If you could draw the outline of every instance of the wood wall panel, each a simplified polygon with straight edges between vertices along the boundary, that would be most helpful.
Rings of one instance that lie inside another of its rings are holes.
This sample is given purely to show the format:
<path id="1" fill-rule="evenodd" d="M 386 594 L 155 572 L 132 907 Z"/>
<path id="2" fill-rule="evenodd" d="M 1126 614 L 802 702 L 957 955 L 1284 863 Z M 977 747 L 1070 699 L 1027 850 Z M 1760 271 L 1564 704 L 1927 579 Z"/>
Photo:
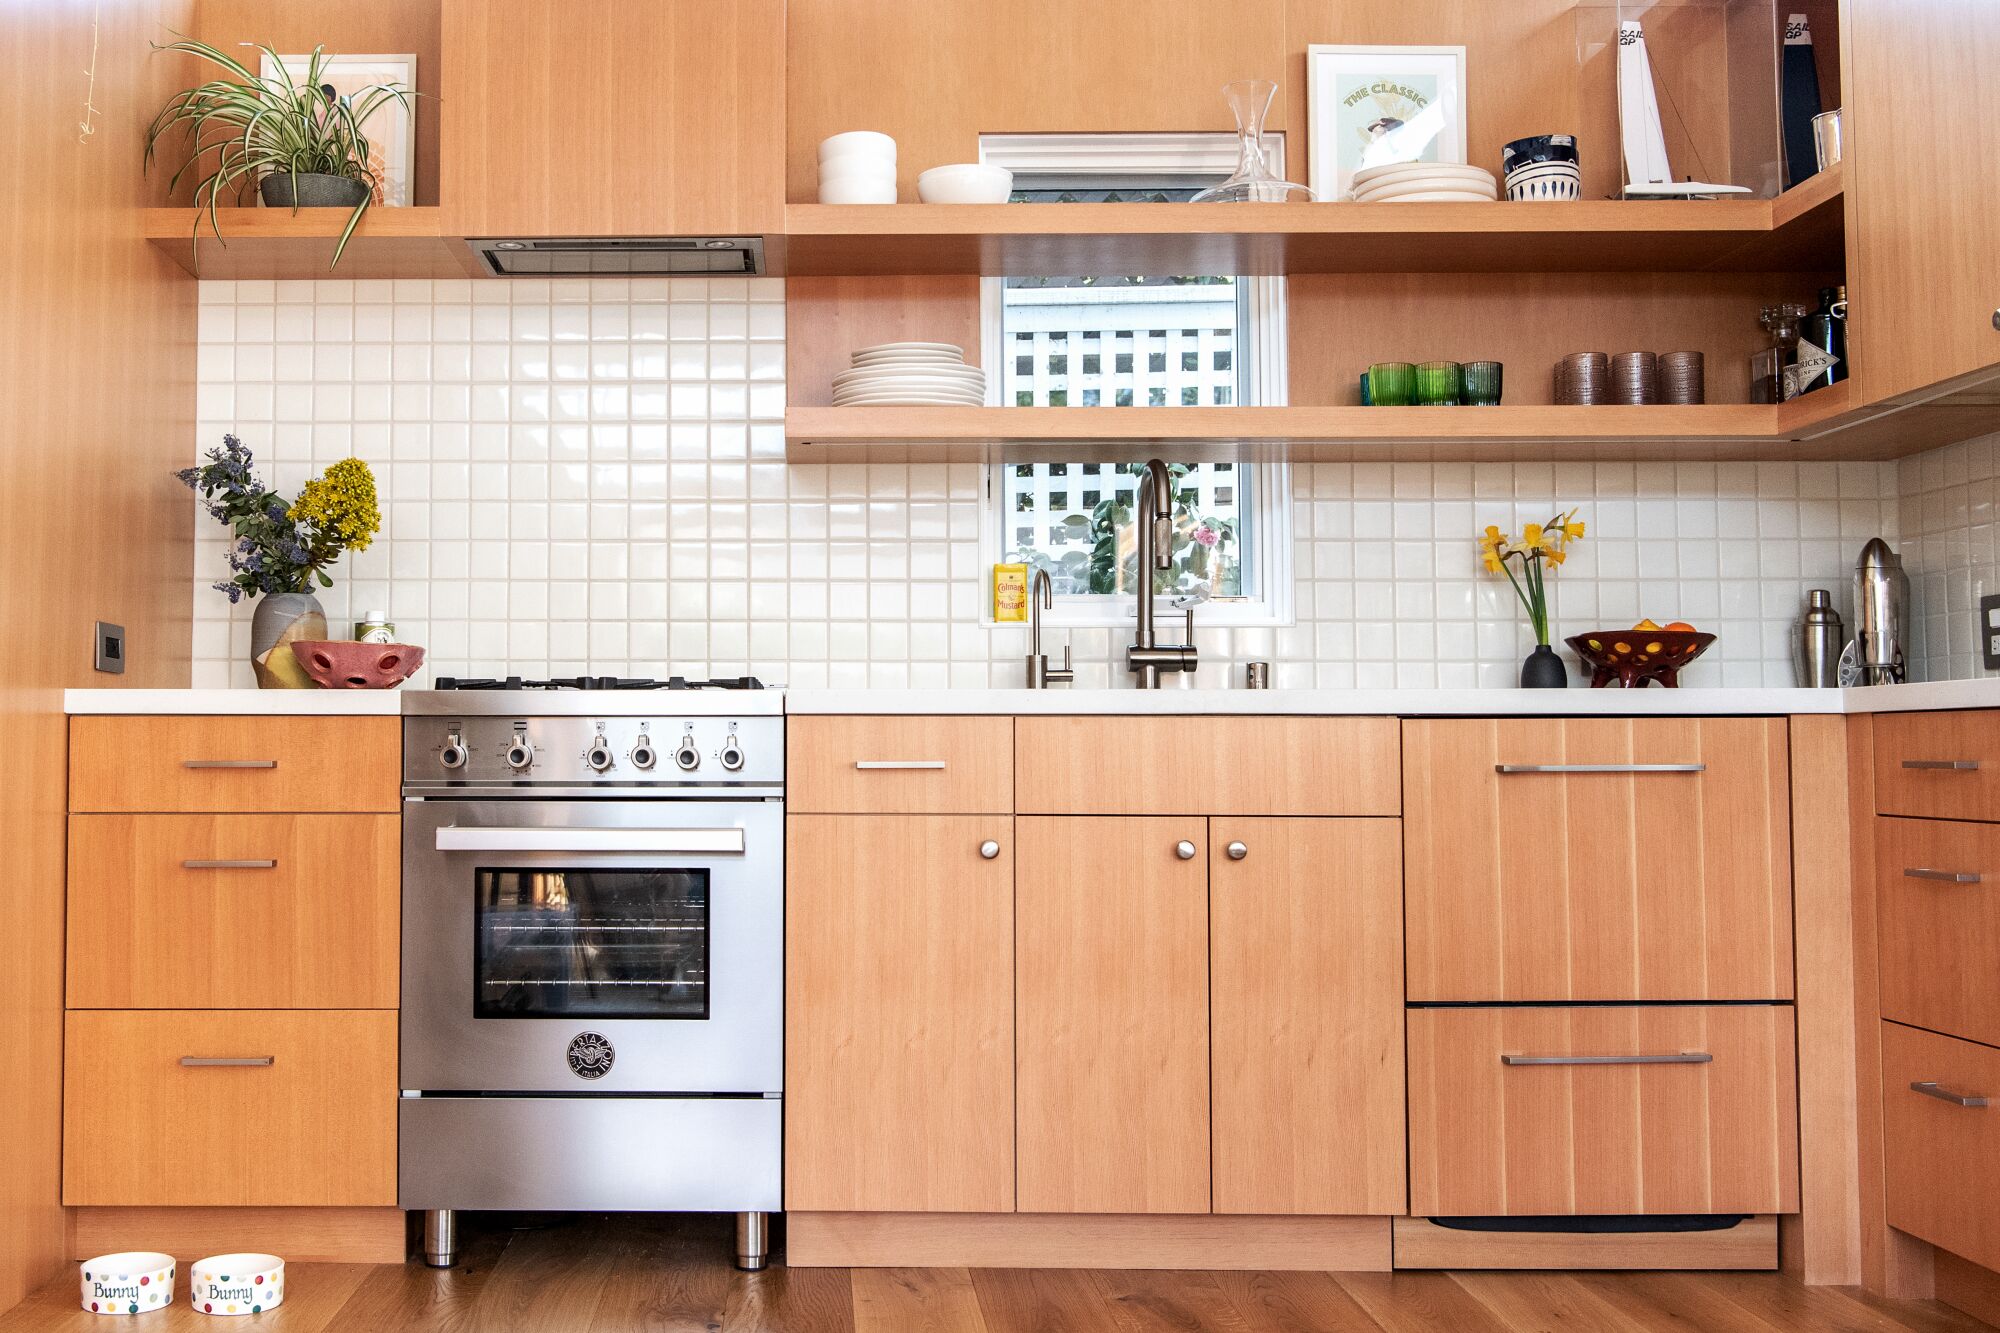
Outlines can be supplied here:
<path id="1" fill-rule="evenodd" d="M 981 363 L 980 279 L 970 276 L 921 277 L 800 277 L 787 279 L 787 396 L 791 405 L 831 405 L 833 375 L 850 367 L 850 354 L 858 348 L 894 341 L 948 342 L 963 347 L 968 365 Z"/>
<path id="2" fill-rule="evenodd" d="M 1800 299 L 1840 278 L 1833 274 L 1555 273 L 1393 274 L 1303 275 L 1289 279 L 1290 403 L 1297 405 L 1351 405 L 1359 402 L 1358 378 L 1370 364 L 1383 361 L 1498 360 L 1505 364 L 1504 404 L 1532 405 L 1553 403 L 1552 366 L 1560 357 L 1577 351 L 1702 351 L 1705 359 L 1706 401 L 1714 405 L 1750 402 L 1749 357 L 1769 340 L 1757 324 L 1759 307 L 1776 299 Z"/>
<path id="3" fill-rule="evenodd" d="M 193 35 L 237 55 L 255 70 L 257 52 L 237 53 L 234 45 L 247 42 L 271 45 L 284 55 L 309 53 L 315 45 L 324 44 L 330 55 L 415 54 L 417 63 L 413 205 L 438 204 L 441 48 L 439 0 L 343 0 L 338 4 L 301 4 L 293 0 L 196 0 Z"/>
<path id="4" fill-rule="evenodd" d="M 1236 78 L 1263 77 L 1286 83 L 1285 11 L 1279 0 L 1218 4 L 1210 0 L 1097 0 L 1085 5 L 1039 0 L 792 0 L 788 7 L 787 199 L 807 203 L 817 198 L 817 143 L 831 134 L 858 129 L 878 130 L 898 140 L 899 197 L 914 203 L 916 175 L 934 165 L 975 160 L 981 132 L 1214 131 L 1234 129 L 1220 86 Z M 1268 127 L 1283 130 L 1304 107 L 1303 86 L 1281 86 Z"/>
<path id="5" fill-rule="evenodd" d="M 193 29 L 191 0 L 104 0 L 100 5 L 13 3 L 0 8 L 0 153 L 18 187 L 0 199 L 0 348 L 0 476 L 0 639 L 9 652 L 0 697 L 7 779 L 0 787 L 0 840 L 9 850 L 0 913 L 8 923 L 9 963 L 0 976 L 0 1100 L 7 1128 L 0 1150 L 0 1311 L 52 1275 L 65 1256 L 66 1224 L 60 1198 L 65 735 L 60 689 L 114 680 L 92 675 L 92 620 L 125 624 L 130 652 L 126 686 L 185 686 L 188 678 L 192 503 L 169 471 L 187 462 L 193 437 L 194 283 L 143 239 L 143 207 L 158 200 L 163 178 L 140 175 L 143 128 L 188 70 L 179 57 L 153 57 L 147 43 Z M 93 132 L 79 137 L 95 19 L 97 28 Z"/>

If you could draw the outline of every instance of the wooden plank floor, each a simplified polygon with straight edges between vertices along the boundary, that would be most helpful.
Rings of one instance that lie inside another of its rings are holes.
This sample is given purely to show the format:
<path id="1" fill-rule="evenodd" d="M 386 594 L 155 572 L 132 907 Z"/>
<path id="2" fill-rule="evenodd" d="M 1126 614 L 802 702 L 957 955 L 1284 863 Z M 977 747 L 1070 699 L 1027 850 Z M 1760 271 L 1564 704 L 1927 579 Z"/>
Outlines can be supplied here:
<path id="1" fill-rule="evenodd" d="M 1777 1274 L 1667 1273 L 1416 1273 L 1374 1274 L 915 1269 L 896 1270 L 772 1269 L 760 1274 L 739 1274 L 730 1266 L 731 1220 L 717 1217 L 574 1216 L 517 1228 L 506 1217 L 466 1215 L 461 1266 L 443 1273 L 417 1265 L 295 1265 L 288 1275 L 288 1301 L 277 1310 L 242 1320 L 215 1320 L 189 1310 L 183 1285 L 172 1308 L 132 1320 L 133 1333 L 241 1329 L 423 1333 L 616 1333 L 679 1330 L 739 1333 L 1348 1333 L 1976 1333 L 1989 1327 L 1936 1302 L 1893 1303 L 1849 1289 L 1807 1288 Z M 0 1318 L 0 1333 L 125 1327 L 78 1309 L 76 1280 L 67 1273 Z"/>

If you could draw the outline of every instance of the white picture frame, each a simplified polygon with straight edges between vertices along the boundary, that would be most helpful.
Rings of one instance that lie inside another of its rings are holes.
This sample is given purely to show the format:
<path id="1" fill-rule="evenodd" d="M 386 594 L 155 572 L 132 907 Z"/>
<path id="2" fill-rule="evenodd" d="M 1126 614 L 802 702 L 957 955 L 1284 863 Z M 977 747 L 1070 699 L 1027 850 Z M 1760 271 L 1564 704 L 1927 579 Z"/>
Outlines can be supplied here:
<path id="1" fill-rule="evenodd" d="M 1307 47 L 1309 138 L 1308 183 L 1321 201 L 1343 201 L 1350 197 L 1353 173 L 1362 167 L 1405 161 L 1466 162 L 1466 47 L 1461 46 L 1344 45 L 1314 44 Z"/>
<path id="2" fill-rule="evenodd" d="M 345 97 L 368 85 L 395 84 L 409 90 L 408 104 L 392 99 L 384 102 L 361 127 L 371 144 L 370 164 L 379 179 L 374 203 L 389 206 L 408 206 L 413 202 L 415 177 L 414 167 L 417 57 L 414 53 L 339 55 L 323 62 L 321 80 Z M 276 58 L 295 81 L 303 78 L 310 65 L 311 56 L 283 54 Z M 268 52 L 261 57 L 260 75 L 273 78 L 280 71 Z"/>

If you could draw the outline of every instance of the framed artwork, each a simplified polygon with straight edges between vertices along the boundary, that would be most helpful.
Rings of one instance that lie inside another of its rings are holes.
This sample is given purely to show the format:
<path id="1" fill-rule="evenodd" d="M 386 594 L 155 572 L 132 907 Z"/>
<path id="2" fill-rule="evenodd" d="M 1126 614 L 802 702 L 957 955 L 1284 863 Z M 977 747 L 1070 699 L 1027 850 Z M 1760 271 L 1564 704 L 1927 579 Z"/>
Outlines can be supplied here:
<path id="1" fill-rule="evenodd" d="M 337 96 L 348 97 L 373 84 L 398 84 L 413 93 L 407 106 L 392 99 L 383 103 L 360 128 L 371 144 L 369 165 L 377 178 L 376 204 L 405 207 L 413 201 L 416 58 L 414 54 L 393 55 L 342 55 L 328 60 L 321 66 L 322 87 L 331 87 Z M 277 58 L 294 81 L 303 78 L 310 64 L 310 55 L 284 55 Z M 268 53 L 262 57 L 260 75 L 269 78 L 278 74 L 278 66 Z"/>
<path id="2" fill-rule="evenodd" d="M 1349 198 L 1354 173 L 1361 168 L 1404 162 L 1466 163 L 1466 47 L 1458 46 L 1314 45 L 1307 47 L 1310 148 L 1308 183 L 1320 200 L 1337 201 Z"/>

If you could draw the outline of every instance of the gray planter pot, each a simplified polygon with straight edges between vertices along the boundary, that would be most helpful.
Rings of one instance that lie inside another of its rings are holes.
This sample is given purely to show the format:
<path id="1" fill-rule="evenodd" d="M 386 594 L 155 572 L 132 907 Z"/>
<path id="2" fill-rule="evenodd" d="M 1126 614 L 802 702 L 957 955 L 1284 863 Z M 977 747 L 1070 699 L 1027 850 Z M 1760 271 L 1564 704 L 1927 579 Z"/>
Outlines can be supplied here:
<path id="1" fill-rule="evenodd" d="M 371 188 L 366 181 L 319 173 L 266 175 L 259 183 L 260 194 L 266 207 L 339 207 L 352 209 L 368 196 Z"/>
<path id="2" fill-rule="evenodd" d="M 252 665 L 260 688 L 316 688 L 314 683 L 294 656 L 291 645 L 296 640 L 323 641 L 328 637 L 324 610 L 313 594 L 264 594 L 256 601 L 251 634 Z"/>

